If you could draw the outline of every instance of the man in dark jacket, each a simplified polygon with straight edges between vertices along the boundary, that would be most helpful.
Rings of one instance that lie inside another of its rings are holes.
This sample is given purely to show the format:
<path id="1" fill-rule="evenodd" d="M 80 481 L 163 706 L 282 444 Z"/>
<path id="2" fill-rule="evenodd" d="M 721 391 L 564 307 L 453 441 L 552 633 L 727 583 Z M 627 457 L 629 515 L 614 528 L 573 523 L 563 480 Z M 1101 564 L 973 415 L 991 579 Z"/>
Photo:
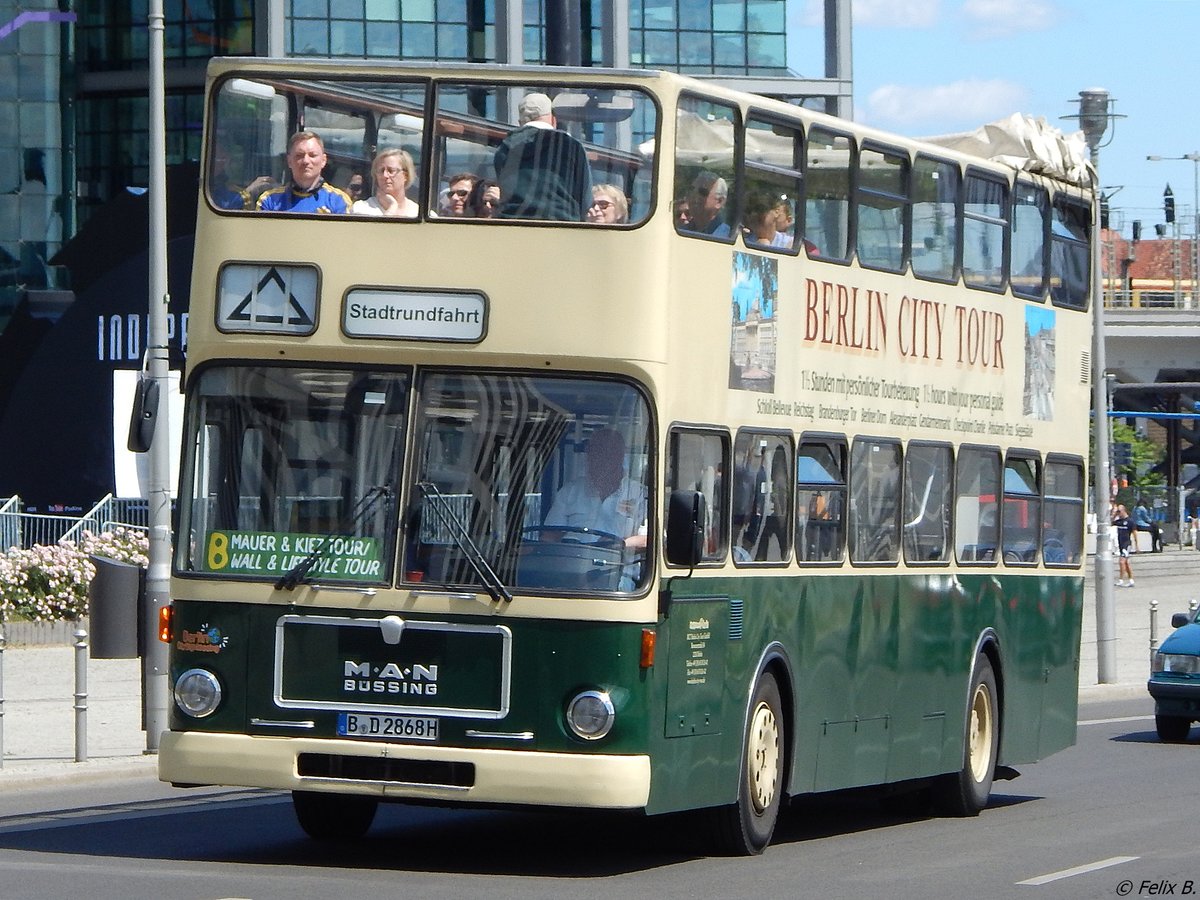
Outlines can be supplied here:
<path id="1" fill-rule="evenodd" d="M 518 106 L 518 126 L 501 143 L 494 154 L 494 166 L 500 187 L 501 203 L 496 215 L 501 218 L 521 218 L 563 221 L 583 221 L 592 198 L 590 168 L 583 145 L 569 134 L 557 129 L 551 100 L 547 95 L 535 92 L 525 96 Z"/>

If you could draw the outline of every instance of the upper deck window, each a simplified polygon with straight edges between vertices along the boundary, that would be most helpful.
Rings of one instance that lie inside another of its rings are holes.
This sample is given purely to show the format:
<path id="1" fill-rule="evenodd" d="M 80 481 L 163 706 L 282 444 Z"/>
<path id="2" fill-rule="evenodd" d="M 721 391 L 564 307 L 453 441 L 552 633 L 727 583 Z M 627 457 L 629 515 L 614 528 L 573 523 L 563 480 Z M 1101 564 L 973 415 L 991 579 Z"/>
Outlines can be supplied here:
<path id="1" fill-rule="evenodd" d="M 999 177 L 979 172 L 969 171 L 966 178 L 963 214 L 962 253 L 964 280 L 967 286 L 996 291 L 1002 291 L 1006 283 L 1005 260 L 1009 208 L 1007 184 Z"/>
<path id="2" fill-rule="evenodd" d="M 1077 309 L 1086 309 L 1089 301 L 1091 267 L 1089 242 L 1091 229 L 1090 208 L 1084 203 L 1062 195 L 1054 200 L 1051 223 L 1051 296 L 1054 304 Z"/>
<path id="3" fill-rule="evenodd" d="M 318 79 L 260 75 L 224 79 L 216 88 L 207 155 L 206 194 L 217 210 L 372 216 L 384 220 L 465 219 L 561 221 L 617 226 L 638 223 L 648 215 L 652 201 L 652 165 L 658 119 L 656 106 L 645 92 L 608 86 L 539 84 L 431 84 L 426 80 Z M 431 86 L 436 113 L 432 130 L 425 126 Z"/>
<path id="4" fill-rule="evenodd" d="M 866 146 L 860 151 L 856 200 L 856 243 L 859 262 L 865 267 L 897 272 L 903 271 L 910 224 L 909 209 L 909 162 L 907 156 L 896 149 Z"/>
<path id="5" fill-rule="evenodd" d="M 850 256 L 850 203 L 851 187 L 850 174 L 854 165 L 855 147 L 851 136 L 815 127 L 809 130 L 806 167 L 806 186 L 805 237 L 814 245 L 816 254 L 825 259 L 847 261 Z"/>
<path id="6" fill-rule="evenodd" d="M 1043 298 L 1046 281 L 1048 240 L 1049 201 L 1045 189 L 1019 180 L 1014 187 L 1013 198 L 1011 258 L 1011 281 L 1013 292 L 1019 296 L 1039 300 Z"/>
<path id="7" fill-rule="evenodd" d="M 431 212 L 441 218 L 583 222 L 599 225 L 626 225 L 644 221 L 650 210 L 652 165 L 658 113 L 650 98 L 641 91 L 603 86 L 538 84 L 439 84 L 436 90 L 435 166 Z M 489 193 L 494 201 L 490 206 L 482 202 Z"/>
<path id="8" fill-rule="evenodd" d="M 745 167 L 743 214 L 743 240 L 751 249 L 795 254 L 805 243 L 801 219 L 803 140 L 799 126 L 769 121 L 751 115 L 747 121 L 745 136 Z"/>
<path id="9" fill-rule="evenodd" d="M 911 261 L 913 273 L 920 278 L 945 282 L 956 281 L 958 269 L 957 243 L 958 225 L 958 209 L 961 178 L 959 168 L 951 162 L 918 154 L 913 167 L 912 188 L 912 224 Z"/>
<path id="10" fill-rule="evenodd" d="M 676 120 L 675 172 L 675 224 L 680 234 L 732 242 L 738 229 L 735 199 L 738 195 L 739 145 L 741 141 L 741 115 L 737 108 L 698 97 L 684 96 L 679 99 Z"/>

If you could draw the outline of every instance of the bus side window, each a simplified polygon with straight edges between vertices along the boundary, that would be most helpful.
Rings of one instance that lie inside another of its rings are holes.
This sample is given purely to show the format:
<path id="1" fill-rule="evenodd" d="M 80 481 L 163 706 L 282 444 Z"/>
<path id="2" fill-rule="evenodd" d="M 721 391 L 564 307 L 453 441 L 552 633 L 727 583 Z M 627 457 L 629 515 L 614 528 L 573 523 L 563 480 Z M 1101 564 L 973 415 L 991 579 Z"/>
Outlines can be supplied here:
<path id="1" fill-rule="evenodd" d="M 996 563 L 999 541 L 999 519 L 996 512 L 999 497 L 1001 464 L 999 452 L 996 448 L 965 446 L 960 448 L 957 460 L 955 482 L 954 528 L 956 557 L 960 563 L 990 565 Z"/>
<path id="2" fill-rule="evenodd" d="M 897 561 L 899 550 L 900 481 L 902 456 L 900 444 L 896 441 L 876 439 L 856 439 L 851 448 L 849 492 L 849 508 L 850 558 L 853 563 L 893 563 Z"/>
<path id="3" fill-rule="evenodd" d="M 836 133 L 823 128 L 813 127 L 809 132 L 804 179 L 805 193 L 804 236 L 813 246 L 808 250 L 811 256 L 846 262 L 850 256 L 850 201 L 851 191 L 850 176 L 855 156 L 854 142 L 849 135 Z"/>
<path id="4" fill-rule="evenodd" d="M 1085 483 L 1082 461 L 1076 458 L 1064 459 L 1048 455 L 1045 466 L 1042 547 L 1043 561 L 1048 566 L 1078 566 L 1083 558 L 1084 498 Z"/>
<path id="5" fill-rule="evenodd" d="M 951 475 L 953 471 L 953 454 L 951 446 L 909 442 L 905 456 L 903 531 L 904 557 L 907 563 L 947 562 L 950 554 L 951 496 Z"/>
<path id="6" fill-rule="evenodd" d="M 1011 451 L 1006 459 L 1004 474 L 1004 496 L 1002 522 L 1002 541 L 1003 561 L 1009 565 L 1032 565 L 1038 561 L 1041 536 L 1041 461 L 1034 451 Z"/>
<path id="7" fill-rule="evenodd" d="M 738 108 L 691 96 L 680 97 L 676 124 L 675 171 L 674 177 L 676 193 L 675 224 L 679 233 L 694 237 L 712 238 L 730 243 L 738 229 L 735 201 L 739 193 L 735 167 L 739 158 L 737 148 L 742 142 L 741 117 Z"/>
<path id="8" fill-rule="evenodd" d="M 790 557 L 792 498 L 791 436 L 777 433 L 743 431 L 738 434 L 735 444 L 732 495 L 733 556 L 736 563 L 763 562 L 784 562 Z"/>
<path id="9" fill-rule="evenodd" d="M 958 196 L 960 191 L 961 177 L 958 166 L 948 161 L 918 155 L 912 169 L 912 188 L 911 263 L 913 274 L 920 278 L 951 283 L 956 280 L 958 269 L 957 243 L 958 225 Z"/>
<path id="10" fill-rule="evenodd" d="M 843 559 L 845 542 L 846 474 L 847 450 L 844 438 L 812 438 L 806 437 L 797 449 L 796 555 L 804 563 L 838 563 Z"/>
<path id="11" fill-rule="evenodd" d="M 730 444 L 728 434 L 722 431 L 706 431 L 680 429 L 672 432 L 669 442 L 669 452 L 665 497 L 669 498 L 674 490 L 699 491 L 704 494 L 707 506 L 707 517 L 704 528 L 704 551 L 703 558 L 706 563 L 719 563 L 725 560 L 729 545 L 729 492 L 724 475 L 730 468 Z"/>

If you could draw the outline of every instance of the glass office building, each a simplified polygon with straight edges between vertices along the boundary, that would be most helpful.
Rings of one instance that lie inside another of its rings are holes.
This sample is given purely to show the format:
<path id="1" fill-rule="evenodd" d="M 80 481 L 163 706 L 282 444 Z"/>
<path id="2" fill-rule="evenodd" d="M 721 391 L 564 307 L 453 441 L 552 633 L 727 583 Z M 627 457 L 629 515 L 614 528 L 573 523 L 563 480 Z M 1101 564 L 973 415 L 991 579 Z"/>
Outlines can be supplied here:
<path id="1" fill-rule="evenodd" d="M 0 1 L 0 20 L 10 30 L 0 41 L 0 156 L 8 161 L 0 175 L 0 329 L 22 289 L 53 287 L 61 276 L 46 265 L 61 245 L 100 207 L 121 191 L 148 185 L 148 0 L 76 0 L 74 12 L 63 12 L 59 0 Z M 546 61 L 546 0 L 293 0 L 163 0 L 167 101 L 166 117 L 168 166 L 198 159 L 204 66 L 209 56 L 267 54 L 269 17 L 283 13 L 283 52 L 288 55 L 486 61 L 497 60 L 497 14 L 521 15 L 520 54 L 527 63 Z M 672 69 L 702 75 L 786 77 L 785 26 L 787 0 L 617 0 L 628 20 L 628 60 L 632 66 Z M 579 35 L 579 57 L 583 65 L 603 65 L 603 19 L 614 0 L 586 0 L 566 4 Z"/>

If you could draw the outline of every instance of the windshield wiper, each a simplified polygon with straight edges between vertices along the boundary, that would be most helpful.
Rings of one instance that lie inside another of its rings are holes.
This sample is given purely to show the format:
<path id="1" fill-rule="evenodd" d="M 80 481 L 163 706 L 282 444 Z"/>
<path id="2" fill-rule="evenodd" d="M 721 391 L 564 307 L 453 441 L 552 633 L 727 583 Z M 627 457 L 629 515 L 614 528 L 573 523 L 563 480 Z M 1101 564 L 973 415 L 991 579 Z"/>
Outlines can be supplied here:
<path id="1" fill-rule="evenodd" d="M 436 514 L 441 523 L 449 532 L 456 546 L 460 550 L 479 578 L 481 584 L 494 601 L 512 602 L 512 595 L 472 539 L 467 529 L 447 499 L 433 482 L 423 481 L 416 484 L 426 498 L 431 501 L 430 507 Z"/>
<path id="2" fill-rule="evenodd" d="M 309 572 L 324 556 L 332 540 L 344 534 L 340 530 L 325 534 L 317 545 L 302 559 L 278 579 L 274 586 L 276 590 L 292 590 L 298 585 L 307 581 Z M 381 498 L 390 497 L 393 493 L 390 484 L 374 486 L 366 492 L 351 512 L 352 519 L 347 530 L 352 533 L 357 533 L 358 527 L 374 509 Z"/>

